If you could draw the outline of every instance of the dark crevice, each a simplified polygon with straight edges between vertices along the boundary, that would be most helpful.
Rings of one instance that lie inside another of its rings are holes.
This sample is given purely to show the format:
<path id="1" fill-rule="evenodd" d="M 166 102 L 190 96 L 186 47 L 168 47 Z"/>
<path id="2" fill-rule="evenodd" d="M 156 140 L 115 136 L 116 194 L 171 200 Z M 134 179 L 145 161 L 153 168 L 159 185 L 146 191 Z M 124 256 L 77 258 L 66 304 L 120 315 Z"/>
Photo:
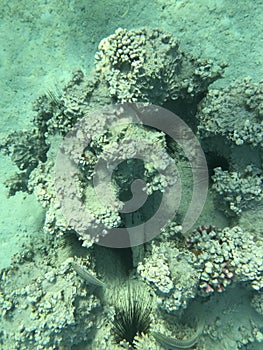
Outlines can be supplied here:
<path id="1" fill-rule="evenodd" d="M 94 251 L 96 262 L 96 272 L 104 279 L 108 280 L 125 279 L 129 277 L 129 273 L 133 266 L 132 253 L 131 248 L 113 248 L 105 247 L 98 245 L 94 245 Z"/>
<path id="2" fill-rule="evenodd" d="M 214 174 L 214 169 L 218 167 L 221 167 L 223 171 L 228 170 L 229 170 L 229 163 L 227 159 L 221 155 L 215 152 L 210 151 L 206 153 L 206 158 L 208 167 L 209 175 L 210 180 L 211 178 Z"/>
<path id="3" fill-rule="evenodd" d="M 177 99 L 176 101 L 172 100 L 169 100 L 164 103 L 162 107 L 167 109 L 173 113 L 174 113 L 179 117 L 191 128 L 195 134 L 197 130 L 197 126 L 198 122 L 195 116 L 197 110 L 197 106 L 198 102 L 203 98 L 201 96 L 194 101 L 187 101 L 184 99 Z"/>

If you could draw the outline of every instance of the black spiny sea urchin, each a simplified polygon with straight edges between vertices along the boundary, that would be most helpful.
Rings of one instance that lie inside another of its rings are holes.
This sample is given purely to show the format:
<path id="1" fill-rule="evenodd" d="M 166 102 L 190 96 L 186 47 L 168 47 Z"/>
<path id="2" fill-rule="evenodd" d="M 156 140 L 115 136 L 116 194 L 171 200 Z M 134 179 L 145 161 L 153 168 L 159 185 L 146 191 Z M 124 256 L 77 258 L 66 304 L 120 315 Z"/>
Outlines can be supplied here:
<path id="1" fill-rule="evenodd" d="M 133 341 L 135 336 L 143 333 L 145 334 L 149 331 L 151 319 L 152 305 L 151 299 L 150 299 L 148 294 L 137 284 L 133 285 L 129 284 L 127 288 L 121 296 L 122 300 L 119 300 L 119 305 L 115 305 L 115 316 L 113 322 L 113 330 L 116 341 L 119 342 L 123 340 L 127 341 L 131 345 L 133 345 Z"/>

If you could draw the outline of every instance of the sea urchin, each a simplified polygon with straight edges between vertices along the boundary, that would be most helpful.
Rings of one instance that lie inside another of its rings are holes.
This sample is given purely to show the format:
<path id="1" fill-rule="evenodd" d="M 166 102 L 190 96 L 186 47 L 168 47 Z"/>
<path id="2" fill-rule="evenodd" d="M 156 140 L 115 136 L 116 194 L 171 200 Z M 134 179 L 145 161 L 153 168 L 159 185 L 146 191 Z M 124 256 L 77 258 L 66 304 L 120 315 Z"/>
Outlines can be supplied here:
<path id="1" fill-rule="evenodd" d="M 113 330 L 116 341 L 119 342 L 123 340 L 127 341 L 130 345 L 133 345 L 133 341 L 135 336 L 143 333 L 145 334 L 149 331 L 151 319 L 152 305 L 151 299 L 150 299 L 148 294 L 141 287 L 136 284 L 134 285 L 128 284 L 126 291 L 122 294 L 122 298 L 119 302 L 115 307 L 115 316 L 113 322 Z"/>

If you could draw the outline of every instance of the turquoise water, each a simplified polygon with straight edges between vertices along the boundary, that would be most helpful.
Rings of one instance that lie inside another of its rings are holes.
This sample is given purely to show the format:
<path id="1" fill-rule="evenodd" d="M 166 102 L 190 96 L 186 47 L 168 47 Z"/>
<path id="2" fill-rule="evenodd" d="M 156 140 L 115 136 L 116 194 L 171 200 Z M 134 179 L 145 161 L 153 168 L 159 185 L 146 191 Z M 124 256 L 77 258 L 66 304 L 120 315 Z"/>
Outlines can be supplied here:
<path id="1" fill-rule="evenodd" d="M 262 221 L 263 191 L 262 147 L 263 143 L 263 70 L 262 1 L 192 0 L 166 1 L 119 0 L 109 1 L 0 1 L 0 70 L 1 176 L 0 265 L 1 271 L 0 300 L 1 316 L 0 349 L 161 349 L 165 348 L 228 349 L 261 349 L 263 340 L 263 277 L 262 273 L 263 245 Z M 73 126 L 80 130 L 65 148 L 79 159 L 77 190 L 67 158 L 57 159 L 59 147 Z M 84 134 L 89 136 L 89 145 L 79 153 L 75 146 Z M 100 156 L 107 158 L 114 171 L 110 176 L 99 161 Z M 128 240 L 114 240 L 107 230 L 114 228 Z M 142 178 L 147 189 L 130 187 L 136 178 Z M 131 104 L 144 102 L 159 106 L 154 110 Z M 120 212 L 120 203 L 129 202 L 130 210 Z M 97 173 L 98 191 L 94 191 L 91 180 Z M 133 124 L 141 116 L 146 128 Z M 83 204 L 92 216 L 82 216 Z M 115 103 L 124 105 L 124 110 L 115 111 Z M 85 117 L 85 127 L 78 123 Z M 150 216 L 158 219 L 147 223 Z M 101 237 L 102 230 L 106 236 L 105 242 Z M 105 113 L 104 106 L 111 106 Z"/>

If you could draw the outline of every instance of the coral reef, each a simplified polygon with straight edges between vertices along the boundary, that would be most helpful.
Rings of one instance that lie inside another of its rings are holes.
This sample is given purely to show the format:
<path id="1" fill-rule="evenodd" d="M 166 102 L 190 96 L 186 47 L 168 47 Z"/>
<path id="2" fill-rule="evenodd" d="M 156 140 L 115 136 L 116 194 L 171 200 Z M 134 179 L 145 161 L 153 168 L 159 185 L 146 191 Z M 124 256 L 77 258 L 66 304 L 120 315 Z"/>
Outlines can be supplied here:
<path id="1" fill-rule="evenodd" d="M 196 104 L 207 91 L 210 84 L 223 75 L 224 64 L 216 65 L 209 61 L 197 59 L 179 50 L 179 44 L 173 36 L 159 29 L 140 28 L 135 30 L 117 29 L 115 33 L 102 40 L 95 58 L 95 71 L 93 75 L 85 77 L 82 71 L 76 71 L 72 78 L 62 91 L 49 91 L 35 101 L 33 108 L 36 114 L 34 118 L 34 131 L 25 131 L 22 136 L 15 133 L 8 136 L 3 146 L 19 168 L 25 170 L 23 181 L 24 185 L 13 186 L 13 194 L 18 190 L 27 190 L 27 181 L 31 171 L 40 162 L 46 162 L 48 147 L 54 147 L 59 142 L 60 138 L 53 135 L 65 135 L 82 117 L 87 116 L 90 112 L 103 106 L 118 102 L 129 101 L 145 101 L 153 103 L 163 104 L 167 99 L 175 101 L 179 99 L 184 100 L 185 104 Z M 55 156 L 50 152 L 49 159 Z"/>
<path id="2" fill-rule="evenodd" d="M 110 96 L 117 102 L 132 101 L 149 101 L 155 104 L 161 104 L 168 99 L 176 100 L 180 98 L 187 99 L 194 99 L 207 91 L 208 86 L 222 75 L 224 64 L 216 66 L 212 61 L 198 60 L 179 50 L 179 43 L 173 36 L 159 29 L 142 28 L 128 31 L 119 27 L 114 34 L 102 40 L 99 46 L 99 50 L 95 57 L 95 69 L 100 78 L 100 81 L 106 81 Z"/>
<path id="3" fill-rule="evenodd" d="M 106 104 L 111 103 L 111 99 L 105 95 L 104 97 L 102 93 L 97 86 L 99 82 L 91 78 L 86 78 L 81 70 L 73 72 L 71 79 L 63 89 L 62 91 L 49 91 L 44 95 L 39 97 L 34 103 L 33 108 L 36 113 L 34 120 L 34 123 L 39 131 L 46 137 L 53 135 L 60 134 L 65 135 L 74 126 L 76 122 L 88 113 L 92 108 L 97 108 Z M 95 89 L 97 93 L 93 93 Z"/>
<path id="4" fill-rule="evenodd" d="M 219 230 L 212 226 L 205 226 L 199 227 L 195 230 L 187 237 L 185 247 L 182 242 L 173 240 L 156 243 L 152 242 L 143 262 L 139 264 L 137 270 L 142 279 L 150 286 L 156 294 L 159 307 L 169 313 L 173 313 L 181 308 L 186 308 L 190 300 L 199 295 L 207 296 L 216 291 L 222 293 L 227 286 L 233 283 L 249 282 L 253 289 L 258 290 L 263 287 L 263 278 L 261 261 L 262 257 L 261 249 L 263 241 L 259 238 L 254 242 L 254 236 L 247 232 L 244 232 L 240 227 L 226 228 Z"/>
<path id="5" fill-rule="evenodd" d="M 151 245 L 151 249 L 146 254 L 144 262 L 139 263 L 137 269 L 138 273 L 142 278 L 153 290 L 156 294 L 159 307 L 169 313 L 175 312 L 182 307 L 186 309 L 189 299 L 196 297 L 199 278 L 199 273 L 191 265 L 192 254 L 185 250 L 183 251 L 179 250 L 173 242 L 164 242 L 158 246 L 153 242 Z"/>
<path id="6" fill-rule="evenodd" d="M 210 90 L 200 105 L 197 117 L 199 121 L 198 129 L 202 138 L 220 135 L 233 144 L 238 145 L 248 144 L 254 147 L 263 146 L 263 91 L 263 87 L 262 83 L 257 84 L 252 82 L 249 78 L 235 82 L 229 86 L 220 90 Z"/>
<path id="7" fill-rule="evenodd" d="M 254 243 L 254 237 L 251 233 L 243 231 L 241 227 L 225 228 L 222 230 L 217 230 L 213 227 L 205 227 L 200 227 L 191 234 L 187 239 L 190 250 L 195 254 L 194 265 L 199 268 L 202 266 L 199 287 L 207 292 L 212 292 L 215 290 L 221 292 L 231 283 L 249 282 L 256 291 L 263 287 L 263 279 L 261 261 L 262 238 L 258 238 Z"/>
<path id="8" fill-rule="evenodd" d="M 45 141 L 45 138 L 39 133 L 37 129 L 31 129 L 33 130 L 16 131 L 8 135 L 1 143 L 1 147 L 4 151 L 4 154 L 8 154 L 19 169 L 22 170 L 28 169 L 30 172 L 38 165 L 39 161 L 45 162 L 47 158 L 46 154 L 49 148 Z"/>
<path id="9" fill-rule="evenodd" d="M 47 153 L 49 149 L 49 146 L 46 142 L 44 136 L 35 128 L 31 130 L 17 131 L 13 132 L 8 135 L 1 141 L 0 148 L 3 152 L 5 154 L 10 156 L 12 161 L 13 161 L 20 171 L 13 176 L 11 178 L 6 184 L 9 190 L 9 195 L 14 195 L 18 191 L 29 191 L 28 186 L 28 179 L 32 171 L 38 166 L 39 162 L 45 162 L 47 159 Z"/>
<path id="10" fill-rule="evenodd" d="M 243 324 L 245 333 L 236 326 L 231 339 L 226 335 L 231 325 L 222 315 L 222 321 L 201 313 L 199 326 L 193 328 L 181 321 L 186 312 L 205 309 L 209 315 L 209 307 L 231 300 L 231 291 L 245 290 L 251 297 L 251 304 L 262 316 L 262 301 L 263 279 L 262 254 L 263 234 L 259 210 L 263 197 L 262 185 L 263 95 L 262 83 L 256 84 L 246 78 L 220 90 L 210 89 L 209 85 L 222 76 L 224 65 L 194 58 L 179 49 L 179 42 L 171 35 L 160 29 L 143 28 L 131 30 L 119 28 L 111 35 L 101 41 L 95 58 L 93 76 L 78 70 L 62 91 L 48 91 L 35 102 L 34 126 L 32 130 L 11 133 L 1 144 L 1 148 L 12 160 L 19 169 L 18 173 L 8 181 L 9 193 L 13 195 L 18 191 L 34 192 L 45 210 L 44 230 L 38 234 L 43 240 L 14 257 L 11 267 L 1 272 L 0 301 L 3 329 L 0 335 L 0 342 L 7 349 L 45 349 L 72 348 L 83 343 L 89 349 L 160 349 L 164 346 L 189 347 L 197 343 L 203 348 L 212 348 L 217 341 L 222 348 L 235 349 L 263 339 L 258 326 Z M 141 307 L 137 308 L 113 271 L 121 271 L 124 264 L 109 255 L 106 279 L 95 272 L 95 243 L 112 228 L 131 227 L 146 221 L 159 207 L 161 197 L 165 190 L 178 181 L 178 173 L 174 170 L 175 162 L 182 168 L 181 176 L 188 191 L 192 184 L 183 151 L 164 134 L 156 129 L 134 123 L 134 109 L 127 103 L 120 106 L 117 102 L 141 102 L 163 105 L 177 112 L 190 110 L 185 119 L 190 118 L 193 129 L 198 130 L 198 136 L 207 155 L 211 177 L 210 195 L 213 194 L 217 209 L 221 209 L 229 222 L 225 227 L 216 228 L 209 216 L 194 230 L 183 234 L 180 213 L 163 228 L 160 236 L 138 248 L 125 251 L 125 264 L 129 257 L 132 262 L 124 279 L 134 280 L 148 291 L 142 294 Z M 130 188 L 134 179 L 142 179 L 145 185 L 144 190 L 149 200 L 135 213 L 122 214 L 123 203 L 130 200 L 132 193 Z M 116 165 L 109 183 L 104 181 L 102 189 L 104 203 L 97 200 L 92 177 L 100 171 L 96 166 L 99 159 Z M 62 156 L 59 172 L 55 165 L 60 144 L 64 152 L 77 167 L 67 167 Z M 64 197 L 68 203 L 71 219 L 65 218 L 62 206 Z M 79 198 L 82 207 L 74 206 L 72 199 Z M 71 178 L 66 187 L 63 182 L 68 172 Z M 149 295 L 154 305 L 145 309 Z M 109 187 L 114 192 L 116 201 L 109 196 Z M 133 328 L 132 334 L 126 334 L 130 324 Z M 123 114 L 127 121 L 123 124 L 119 122 Z M 144 151 L 150 155 L 142 161 Z M 80 248 L 73 250 L 77 240 Z M 61 246 L 63 239 L 67 247 Z"/>
<path id="11" fill-rule="evenodd" d="M 62 252 L 61 247 L 46 242 L 45 249 L 50 249 L 50 253 L 45 253 L 45 261 L 39 249 L 43 250 L 39 242 L 35 242 L 38 248 L 26 247 L 23 252 L 13 257 L 12 265 L 1 272 L 1 287 L 0 296 L 2 320 L 1 344 L 5 345 L 5 349 L 54 349 L 72 346 L 91 339 L 96 328 L 97 318 L 101 311 L 101 302 L 95 292 L 94 288 L 85 286 L 72 270 L 71 265 L 72 258 L 64 258 L 68 255 L 64 249 L 65 257 L 56 258 L 54 254 L 54 247 Z M 90 264 L 87 256 L 85 263 Z"/>
<path id="12" fill-rule="evenodd" d="M 224 171 L 220 168 L 215 168 L 213 178 L 212 176 L 213 182 L 212 188 L 218 195 L 218 202 L 221 203 L 223 202 L 222 208 L 226 215 L 235 215 L 240 216 L 243 210 L 254 207 L 257 202 L 262 202 L 263 196 L 263 171 L 260 169 L 251 166 L 247 166 L 243 171 L 235 172 Z"/>
<path id="13" fill-rule="evenodd" d="M 211 89 L 199 105 L 196 117 L 198 121 L 198 133 L 205 151 L 212 159 L 212 163 L 216 162 L 216 158 L 223 160 L 224 164 L 224 168 L 218 168 L 218 166 L 213 166 L 215 174 L 212 178 L 214 183 L 212 188 L 217 195 L 216 199 L 224 213 L 231 216 L 240 216 L 243 210 L 248 209 L 262 199 L 262 167 L 263 113 L 262 109 L 263 93 L 262 83 L 255 84 L 248 78 L 237 81 L 226 87 L 219 90 Z"/>
<path id="14" fill-rule="evenodd" d="M 259 292 L 253 296 L 251 303 L 251 304 L 259 314 L 263 315 L 263 295 L 261 290 L 260 292 Z"/>

